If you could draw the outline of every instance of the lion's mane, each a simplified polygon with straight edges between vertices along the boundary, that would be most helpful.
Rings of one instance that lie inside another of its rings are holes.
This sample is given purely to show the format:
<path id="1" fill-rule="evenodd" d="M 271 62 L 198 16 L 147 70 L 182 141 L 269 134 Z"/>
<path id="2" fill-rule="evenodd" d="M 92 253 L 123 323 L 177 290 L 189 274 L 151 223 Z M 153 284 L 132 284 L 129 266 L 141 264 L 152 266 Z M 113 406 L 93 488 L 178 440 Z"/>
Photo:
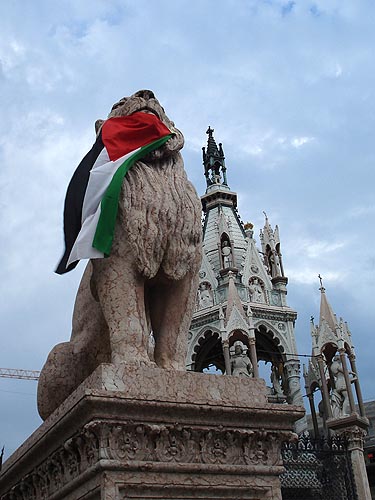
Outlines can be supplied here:
<path id="1" fill-rule="evenodd" d="M 170 279 L 179 280 L 190 270 L 191 263 L 195 261 L 196 250 L 201 240 L 200 212 L 197 208 L 195 189 L 187 178 L 180 152 L 184 143 L 183 135 L 167 116 L 157 100 L 153 98 L 146 101 L 137 95 L 125 98 L 114 105 L 109 117 L 127 115 L 140 110 L 153 111 L 173 134 L 172 138 L 163 146 L 135 164 L 125 177 L 121 192 L 116 230 L 122 237 L 116 236 L 113 251 L 121 253 L 123 238 L 127 239 L 131 246 L 138 270 L 147 279 L 153 278 L 160 268 Z"/>

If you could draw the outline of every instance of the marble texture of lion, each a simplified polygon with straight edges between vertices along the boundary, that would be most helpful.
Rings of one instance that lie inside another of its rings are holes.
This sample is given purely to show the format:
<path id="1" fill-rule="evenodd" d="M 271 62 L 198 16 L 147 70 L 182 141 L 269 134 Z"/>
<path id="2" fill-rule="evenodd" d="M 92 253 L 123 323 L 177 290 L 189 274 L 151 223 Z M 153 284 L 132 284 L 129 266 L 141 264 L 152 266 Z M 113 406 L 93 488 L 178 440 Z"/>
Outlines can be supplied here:
<path id="1" fill-rule="evenodd" d="M 114 105 L 109 116 L 126 116 L 138 111 L 155 114 L 174 134 L 166 144 L 136 163 L 125 177 L 122 188 L 111 257 L 90 261 L 85 270 L 77 295 L 73 316 L 71 341 L 59 344 L 51 351 L 41 373 L 38 386 L 38 407 L 41 417 L 45 419 L 91 374 L 100 363 L 124 363 L 153 364 L 166 369 L 184 370 L 188 330 L 194 305 L 201 255 L 201 204 L 194 188 L 186 176 L 180 151 L 184 142 L 182 133 L 176 129 L 151 91 L 143 90 L 124 98 Z M 150 335 L 151 331 L 155 345 L 150 356 Z M 96 128 L 100 127 L 103 121 L 97 121 Z"/>

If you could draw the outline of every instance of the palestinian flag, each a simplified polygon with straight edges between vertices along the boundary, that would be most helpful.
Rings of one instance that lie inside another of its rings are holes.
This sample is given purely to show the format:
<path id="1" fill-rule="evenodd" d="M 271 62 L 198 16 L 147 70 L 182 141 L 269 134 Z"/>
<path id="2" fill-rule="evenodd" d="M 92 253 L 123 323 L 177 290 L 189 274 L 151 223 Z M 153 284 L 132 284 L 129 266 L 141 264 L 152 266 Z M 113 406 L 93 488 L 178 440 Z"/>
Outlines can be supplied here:
<path id="1" fill-rule="evenodd" d="M 124 176 L 136 161 L 165 143 L 172 135 L 170 131 L 155 115 L 141 112 L 137 112 L 129 116 L 111 118 L 105 121 L 92 148 L 79 164 L 68 186 L 64 208 L 64 222 L 65 252 L 56 270 L 57 274 L 63 274 L 75 268 L 80 259 L 102 258 L 108 256 L 111 250 L 118 207 L 119 196 Z"/>

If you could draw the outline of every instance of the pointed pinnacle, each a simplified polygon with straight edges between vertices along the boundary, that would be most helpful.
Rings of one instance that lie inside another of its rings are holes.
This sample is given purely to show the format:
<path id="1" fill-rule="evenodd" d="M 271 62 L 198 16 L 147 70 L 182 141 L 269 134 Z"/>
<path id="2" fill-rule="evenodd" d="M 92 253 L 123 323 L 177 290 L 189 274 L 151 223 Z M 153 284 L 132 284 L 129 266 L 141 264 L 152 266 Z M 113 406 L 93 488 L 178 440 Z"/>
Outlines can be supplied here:
<path id="1" fill-rule="evenodd" d="M 323 280 L 321 275 L 320 274 L 319 272 L 318 277 L 320 281 L 320 286 L 319 291 L 320 289 L 323 293 L 325 290 L 325 289 L 323 285 Z"/>

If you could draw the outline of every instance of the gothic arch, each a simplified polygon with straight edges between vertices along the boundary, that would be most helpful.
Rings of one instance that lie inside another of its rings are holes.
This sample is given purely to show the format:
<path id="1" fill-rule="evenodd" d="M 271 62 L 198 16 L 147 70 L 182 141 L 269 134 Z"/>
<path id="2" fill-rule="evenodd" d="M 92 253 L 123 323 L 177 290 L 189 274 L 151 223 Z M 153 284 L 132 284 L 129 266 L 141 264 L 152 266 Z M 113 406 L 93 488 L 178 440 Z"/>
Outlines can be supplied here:
<path id="1" fill-rule="evenodd" d="M 206 331 L 209 330 L 213 332 L 218 334 L 220 337 L 220 330 L 214 326 L 211 325 L 209 326 L 206 325 L 202 327 L 192 340 L 192 349 L 194 353 L 194 351 L 196 347 L 199 342 L 200 338 L 203 337 Z"/>
<path id="2" fill-rule="evenodd" d="M 354 354 L 353 351 L 352 346 L 351 346 L 346 342 L 344 342 L 344 347 L 347 354 L 349 356 L 353 354 Z"/>
<path id="3" fill-rule="evenodd" d="M 282 401 L 288 400 L 291 390 L 289 376 L 287 368 L 287 355 L 277 332 L 265 322 L 261 321 L 255 328 L 256 348 L 258 363 L 261 377 L 265 379 L 268 385 L 271 381 L 270 393 L 272 397 L 275 397 Z"/>
<path id="4" fill-rule="evenodd" d="M 263 331 L 265 327 L 265 329 L 270 332 L 270 334 L 272 337 L 277 339 L 277 344 L 282 343 L 279 337 L 282 337 L 281 333 L 279 332 L 271 322 L 266 319 L 261 319 L 257 321 L 256 321 L 254 325 L 255 326 L 255 330 L 259 330 L 261 326 Z M 284 352 L 284 347 L 283 345 L 282 351 Z"/>
<path id="5" fill-rule="evenodd" d="M 313 380 L 315 381 L 312 381 L 308 388 L 308 389 L 312 395 L 314 393 L 317 391 L 320 391 L 321 394 L 321 388 L 317 380 Z"/>
<path id="6" fill-rule="evenodd" d="M 225 373 L 225 366 L 224 357 L 220 335 L 220 332 L 213 328 L 206 328 L 200 332 L 196 339 L 191 358 L 192 362 L 191 371 L 201 372 L 205 369 L 213 366 Z"/>
<path id="7" fill-rule="evenodd" d="M 256 345 L 257 355 L 258 360 L 268 361 L 272 362 L 274 360 L 280 363 L 284 363 L 286 359 L 285 351 L 281 341 L 274 329 L 272 328 L 264 322 L 260 322 L 255 328 Z"/>
<path id="8" fill-rule="evenodd" d="M 327 363 L 330 363 L 337 352 L 338 348 L 338 345 L 334 342 L 326 342 L 321 348 L 321 352 L 324 356 L 326 360 Z"/>
<path id="9" fill-rule="evenodd" d="M 239 329 L 235 329 L 230 332 L 228 336 L 229 344 L 230 348 L 231 347 L 233 346 L 235 342 L 239 341 L 241 342 L 249 348 L 250 347 L 248 334 L 243 330 Z"/>
<path id="10" fill-rule="evenodd" d="M 230 246 L 230 239 L 228 233 L 224 231 L 225 232 L 222 232 L 220 239 L 221 246 L 223 245 L 224 241 L 227 241 L 229 244 Z"/>

